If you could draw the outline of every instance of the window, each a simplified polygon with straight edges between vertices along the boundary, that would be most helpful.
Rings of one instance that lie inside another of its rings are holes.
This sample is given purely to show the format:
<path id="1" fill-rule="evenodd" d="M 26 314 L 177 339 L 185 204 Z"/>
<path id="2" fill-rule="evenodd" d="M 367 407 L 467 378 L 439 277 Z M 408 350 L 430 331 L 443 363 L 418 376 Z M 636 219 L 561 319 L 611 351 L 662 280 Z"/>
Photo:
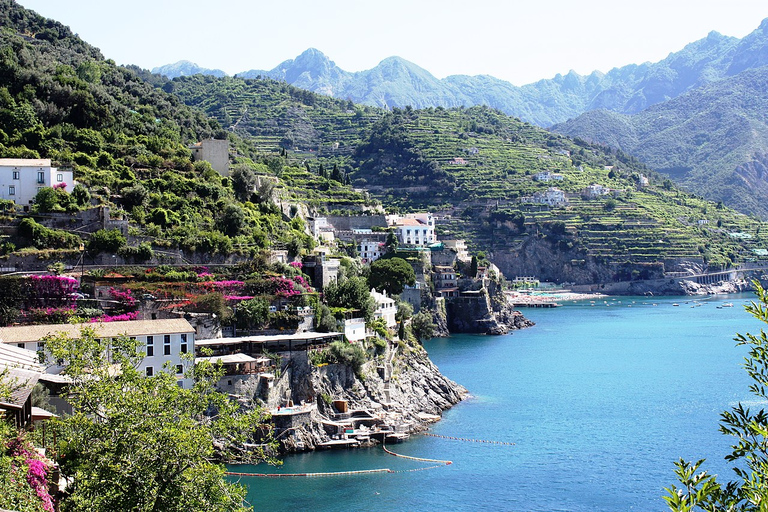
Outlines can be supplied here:
<path id="1" fill-rule="evenodd" d="M 165 336 L 164 334 L 164 342 L 165 344 L 169 344 L 171 340 L 171 336 L 166 334 Z"/>
<path id="2" fill-rule="evenodd" d="M 182 374 L 183 372 L 183 367 L 180 363 L 179 365 L 176 365 L 176 373 L 178 374 Z"/>
<path id="3" fill-rule="evenodd" d="M 45 182 L 45 178 L 44 173 L 43 171 L 39 171 L 37 174 L 37 183 L 40 184 L 44 184 Z"/>
<path id="4" fill-rule="evenodd" d="M 149 366 L 147 367 L 146 368 L 146 376 L 148 377 L 152 377 L 153 375 L 153 367 Z"/>
<path id="5" fill-rule="evenodd" d="M 12 175 L 12 179 L 15 180 L 19 180 L 20 178 L 20 176 L 19 171 L 13 171 Z"/>
<path id="6" fill-rule="evenodd" d="M 186 354 L 187 352 L 187 345 L 186 343 L 182 343 L 180 346 L 180 351 L 182 354 Z"/>
<path id="7" fill-rule="evenodd" d="M 182 343 L 186 343 L 187 341 L 187 334 L 184 333 L 180 335 L 181 341 Z"/>
<path id="8" fill-rule="evenodd" d="M 40 350 L 44 350 L 45 346 L 45 342 L 37 342 L 37 349 Z"/>
<path id="9" fill-rule="evenodd" d="M 150 357 L 154 355 L 154 347 L 152 346 L 147 346 L 146 349 L 146 356 Z"/>
<path id="10" fill-rule="evenodd" d="M 20 348 L 25 348 L 25 343 L 17 343 L 17 346 Z"/>
<path id="11" fill-rule="evenodd" d="M 147 336 L 146 339 L 146 344 L 149 345 L 153 345 L 153 336 Z"/>
<path id="12" fill-rule="evenodd" d="M 9 186 L 8 191 L 9 195 L 15 195 L 15 186 Z"/>
<path id="13" fill-rule="evenodd" d="M 57 182 L 63 182 L 63 174 L 59 173 L 58 175 L 57 173 Z"/>
<path id="14" fill-rule="evenodd" d="M 164 345 L 164 355 L 171 355 L 171 347 L 168 343 L 168 345 Z"/>

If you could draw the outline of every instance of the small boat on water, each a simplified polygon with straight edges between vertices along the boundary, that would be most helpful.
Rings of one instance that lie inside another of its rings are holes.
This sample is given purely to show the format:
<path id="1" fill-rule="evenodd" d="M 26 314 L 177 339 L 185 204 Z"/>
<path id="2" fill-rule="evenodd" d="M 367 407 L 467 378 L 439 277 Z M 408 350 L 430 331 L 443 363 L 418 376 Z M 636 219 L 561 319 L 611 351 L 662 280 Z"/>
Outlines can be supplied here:
<path id="1" fill-rule="evenodd" d="M 677 303 L 673 303 L 672 306 L 678 307 L 680 305 Z"/>

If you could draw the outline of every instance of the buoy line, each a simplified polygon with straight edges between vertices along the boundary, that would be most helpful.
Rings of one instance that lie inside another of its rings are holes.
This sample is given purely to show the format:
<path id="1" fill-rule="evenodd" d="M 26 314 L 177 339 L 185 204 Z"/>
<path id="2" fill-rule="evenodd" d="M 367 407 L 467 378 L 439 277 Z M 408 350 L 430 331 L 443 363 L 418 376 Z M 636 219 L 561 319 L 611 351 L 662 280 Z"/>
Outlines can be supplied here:
<path id="1" fill-rule="evenodd" d="M 462 438 L 450 436 L 446 436 L 429 433 L 424 432 L 423 435 L 433 437 L 451 440 L 467 442 L 481 443 L 490 444 L 511 446 L 515 446 L 515 443 L 487 440 L 472 439 L 466 438 Z"/>
<path id="2" fill-rule="evenodd" d="M 275 474 L 262 473 L 225 472 L 226 475 L 231 476 L 262 477 L 318 477 L 331 476 L 352 475 L 376 473 L 393 473 L 396 471 L 386 468 L 380 469 L 360 470 L 352 471 L 330 472 L 304 473 L 273 473 Z"/>
<path id="3" fill-rule="evenodd" d="M 387 453 L 394 456 L 407 459 L 412 460 L 427 462 L 437 463 L 445 465 L 451 465 L 453 461 L 445 460 L 433 459 L 416 457 L 398 454 L 387 449 L 386 446 L 382 445 L 383 450 Z"/>

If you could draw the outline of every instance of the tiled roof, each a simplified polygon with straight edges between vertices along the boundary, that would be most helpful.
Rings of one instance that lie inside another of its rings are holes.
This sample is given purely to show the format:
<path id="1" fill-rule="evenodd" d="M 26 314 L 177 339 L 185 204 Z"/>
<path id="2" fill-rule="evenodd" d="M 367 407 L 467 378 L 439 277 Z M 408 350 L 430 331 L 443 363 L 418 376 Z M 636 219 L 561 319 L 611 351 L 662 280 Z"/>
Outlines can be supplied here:
<path id="1" fill-rule="evenodd" d="M 181 333 L 195 333 L 194 329 L 186 319 L 164 319 L 160 320 L 142 320 L 81 324 L 59 324 L 4 327 L 0 328 L 0 342 L 9 343 L 36 342 L 50 334 L 64 333 L 72 337 L 79 337 L 82 327 L 91 327 L 95 329 L 97 337 L 116 337 L 121 335 L 136 336 Z"/>
<path id="2" fill-rule="evenodd" d="M 14 408 L 22 408 L 37 382 L 41 374 L 41 371 L 30 370 L 18 368 L 8 368 L 0 365 L 0 369 L 7 369 L 7 372 L 3 379 L 5 383 L 9 383 L 13 389 L 9 401 L 0 401 L 0 405 L 5 406 L 10 406 Z"/>
<path id="3" fill-rule="evenodd" d="M 397 221 L 397 225 L 400 226 L 419 226 L 426 225 L 426 224 L 416 219 L 410 219 L 406 218 L 404 219 L 400 219 Z"/>

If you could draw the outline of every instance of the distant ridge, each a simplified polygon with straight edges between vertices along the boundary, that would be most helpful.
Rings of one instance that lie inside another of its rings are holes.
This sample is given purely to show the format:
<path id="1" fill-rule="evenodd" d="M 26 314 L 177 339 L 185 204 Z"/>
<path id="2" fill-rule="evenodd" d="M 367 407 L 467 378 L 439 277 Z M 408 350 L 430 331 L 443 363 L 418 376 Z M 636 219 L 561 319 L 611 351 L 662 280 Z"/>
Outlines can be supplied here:
<path id="1" fill-rule="evenodd" d="M 219 77 L 229 76 L 225 72 L 219 69 L 210 69 L 201 67 L 190 61 L 184 59 L 173 64 L 169 64 L 153 68 L 150 72 L 157 74 L 163 75 L 169 78 L 173 78 L 181 76 L 190 76 L 198 74 L 209 75 Z"/>
<path id="2" fill-rule="evenodd" d="M 656 63 L 631 64 L 605 72 L 595 71 L 585 76 L 572 71 L 520 87 L 488 75 L 453 75 L 440 80 L 421 67 L 398 57 L 389 57 L 370 70 L 351 72 L 343 70 L 319 50 L 310 48 L 294 59 L 286 60 L 271 70 L 253 69 L 236 74 L 243 78 L 267 77 L 283 81 L 300 88 L 363 104 L 388 108 L 411 106 L 415 108 L 486 105 L 540 126 L 547 127 L 575 117 L 589 110 L 602 109 L 629 114 L 637 113 L 650 106 L 676 97 L 690 90 L 749 69 L 768 64 L 768 43 L 763 33 L 768 20 L 764 20 L 758 29 L 741 39 L 726 36 L 713 32 Z M 211 74 L 218 70 L 205 70 L 192 65 L 177 72 L 166 66 L 155 68 L 170 78 L 198 73 Z"/>

